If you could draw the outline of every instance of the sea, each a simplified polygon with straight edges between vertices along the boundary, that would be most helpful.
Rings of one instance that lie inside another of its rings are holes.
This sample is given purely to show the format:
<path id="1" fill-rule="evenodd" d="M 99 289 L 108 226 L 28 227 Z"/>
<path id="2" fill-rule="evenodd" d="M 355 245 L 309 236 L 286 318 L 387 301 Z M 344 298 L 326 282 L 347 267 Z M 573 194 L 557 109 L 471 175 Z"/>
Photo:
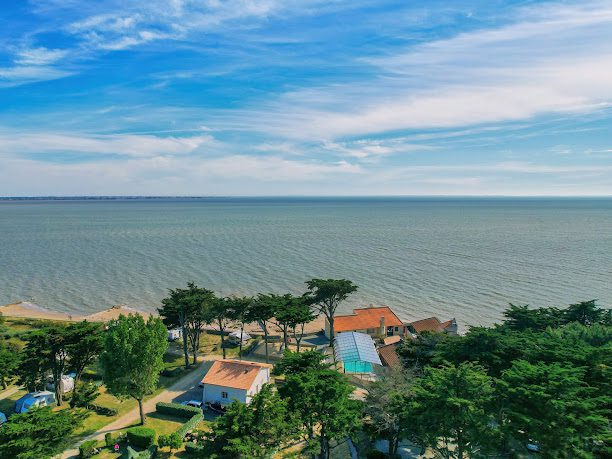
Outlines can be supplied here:
<path id="1" fill-rule="evenodd" d="M 612 198 L 443 198 L 439 197 L 331 198 L 184 198 L 0 199 L 0 304 L 29 300 L 48 309 L 84 315 L 120 304 L 153 312 L 170 289 L 185 286 L 189 280 L 223 295 L 251 295 L 270 292 L 299 294 L 305 291 L 305 281 L 312 278 L 348 278 L 358 286 L 357 292 L 341 305 L 340 312 L 370 305 L 389 305 L 402 319 L 413 320 L 434 316 L 444 320 L 455 317 L 463 330 L 472 325 L 489 325 L 500 320 L 509 303 L 560 307 L 583 300 L 598 299 L 601 306 L 612 307 Z"/>

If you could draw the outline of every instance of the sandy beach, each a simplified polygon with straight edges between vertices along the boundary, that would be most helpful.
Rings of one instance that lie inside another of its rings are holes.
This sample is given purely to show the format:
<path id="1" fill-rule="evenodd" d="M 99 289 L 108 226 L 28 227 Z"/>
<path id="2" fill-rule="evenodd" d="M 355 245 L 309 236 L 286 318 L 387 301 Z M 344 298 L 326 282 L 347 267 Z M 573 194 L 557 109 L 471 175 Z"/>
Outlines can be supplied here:
<path id="1" fill-rule="evenodd" d="M 112 307 L 108 309 L 88 315 L 74 315 L 50 310 L 30 302 L 20 302 L 1 306 L 0 307 L 0 312 L 6 317 L 26 318 L 33 319 L 51 320 L 71 322 L 85 320 L 92 322 L 106 322 L 116 319 L 121 315 L 136 314 L 140 314 L 146 319 L 152 315 L 158 315 L 121 305 Z M 325 321 L 323 316 L 319 316 L 312 322 L 306 325 L 304 329 L 305 333 L 315 333 L 323 329 Z M 261 333 L 261 328 L 256 324 L 246 324 L 245 331 L 252 334 L 257 334 Z M 268 327 L 270 334 L 277 334 L 279 330 L 271 323 Z"/>

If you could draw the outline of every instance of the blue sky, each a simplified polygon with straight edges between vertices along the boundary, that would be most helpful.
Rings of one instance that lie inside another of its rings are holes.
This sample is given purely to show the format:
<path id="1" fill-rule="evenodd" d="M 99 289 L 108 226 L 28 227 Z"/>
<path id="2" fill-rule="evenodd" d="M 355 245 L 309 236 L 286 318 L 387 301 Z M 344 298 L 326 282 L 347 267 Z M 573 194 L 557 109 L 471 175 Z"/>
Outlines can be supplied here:
<path id="1" fill-rule="evenodd" d="M 612 195 L 612 1 L 479 1 L 189 0 L 33 0 L 2 3 L 0 33 L 0 195 L 555 195 Z"/>

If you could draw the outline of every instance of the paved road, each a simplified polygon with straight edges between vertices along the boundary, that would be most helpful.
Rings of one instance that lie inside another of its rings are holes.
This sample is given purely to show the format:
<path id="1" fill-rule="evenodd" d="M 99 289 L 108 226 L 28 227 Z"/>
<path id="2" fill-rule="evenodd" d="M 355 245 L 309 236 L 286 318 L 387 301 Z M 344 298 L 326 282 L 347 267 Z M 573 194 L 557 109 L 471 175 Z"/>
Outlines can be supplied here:
<path id="1" fill-rule="evenodd" d="M 201 398 L 201 390 L 197 387 L 205 373 L 212 364 L 212 360 L 218 359 L 218 356 L 206 356 L 196 369 L 192 371 L 187 375 L 180 379 L 166 390 L 146 401 L 143 405 L 145 415 L 155 411 L 155 407 L 158 402 L 179 402 L 195 398 Z M 82 439 L 72 449 L 65 451 L 59 458 L 64 459 L 75 458 L 79 456 L 78 446 L 85 441 L 94 439 L 103 441 L 105 433 L 117 431 L 132 425 L 139 421 L 139 410 L 137 406 L 136 408 L 92 434 Z"/>

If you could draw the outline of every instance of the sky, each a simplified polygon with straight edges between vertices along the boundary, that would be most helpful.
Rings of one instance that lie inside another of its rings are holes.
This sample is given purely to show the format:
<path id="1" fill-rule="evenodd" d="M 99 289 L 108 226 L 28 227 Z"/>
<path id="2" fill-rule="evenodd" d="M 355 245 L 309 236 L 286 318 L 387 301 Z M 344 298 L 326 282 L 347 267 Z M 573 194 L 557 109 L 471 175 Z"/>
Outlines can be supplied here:
<path id="1" fill-rule="evenodd" d="M 564 1 L 456 0 L 450 1 L 370 0 L 3 0 L 0 17 L 0 196 L 137 195 L 175 196 L 282 195 L 612 195 L 612 1 Z"/>

